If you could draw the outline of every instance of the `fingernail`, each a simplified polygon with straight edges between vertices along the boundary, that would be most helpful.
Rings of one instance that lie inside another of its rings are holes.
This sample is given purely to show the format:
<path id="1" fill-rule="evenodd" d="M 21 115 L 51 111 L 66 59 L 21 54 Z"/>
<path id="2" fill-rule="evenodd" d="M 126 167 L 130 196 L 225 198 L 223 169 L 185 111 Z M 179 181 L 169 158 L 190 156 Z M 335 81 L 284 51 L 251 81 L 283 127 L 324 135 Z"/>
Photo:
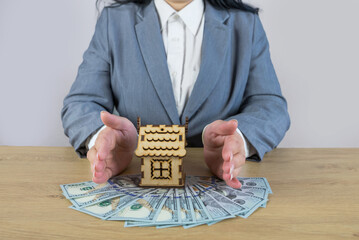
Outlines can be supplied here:
<path id="1" fill-rule="evenodd" d="M 233 163 L 230 168 L 230 172 L 228 172 L 232 175 L 231 176 L 234 176 L 231 174 L 233 174 L 234 167 Z"/>
<path id="2" fill-rule="evenodd" d="M 96 154 L 97 160 L 101 161 L 100 160 L 99 153 Z"/>
<path id="3" fill-rule="evenodd" d="M 233 158 L 233 153 L 231 151 L 230 156 L 230 162 L 232 162 Z"/>
<path id="4" fill-rule="evenodd" d="M 230 180 L 234 179 L 233 178 L 233 176 L 234 164 L 231 164 L 230 173 L 229 171 L 230 175 Z"/>

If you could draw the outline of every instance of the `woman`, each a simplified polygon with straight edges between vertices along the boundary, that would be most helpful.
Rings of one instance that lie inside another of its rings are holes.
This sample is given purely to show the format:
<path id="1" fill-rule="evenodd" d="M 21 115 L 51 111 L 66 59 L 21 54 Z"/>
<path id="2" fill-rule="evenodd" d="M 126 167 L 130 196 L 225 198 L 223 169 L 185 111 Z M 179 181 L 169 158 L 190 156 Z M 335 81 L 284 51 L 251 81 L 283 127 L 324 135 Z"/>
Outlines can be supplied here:
<path id="1" fill-rule="evenodd" d="M 247 158 L 261 160 L 264 154 L 278 145 L 290 125 L 286 102 L 282 95 L 278 81 L 270 58 L 269 47 L 265 32 L 255 9 L 235 0 L 129 0 L 104 8 L 98 20 L 93 37 L 88 48 L 85 52 L 75 81 L 69 93 L 64 100 L 62 115 L 64 130 L 80 157 L 87 156 L 91 164 L 94 182 L 101 183 L 123 171 L 131 161 L 137 143 L 136 120 L 139 115 L 143 124 L 184 124 L 185 118 L 189 117 L 188 147 L 203 146 L 205 162 L 213 173 L 224 180 L 230 186 L 236 188 L 241 187 L 241 183 L 236 179 Z M 111 114 L 114 107 L 118 111 L 119 116 Z"/>

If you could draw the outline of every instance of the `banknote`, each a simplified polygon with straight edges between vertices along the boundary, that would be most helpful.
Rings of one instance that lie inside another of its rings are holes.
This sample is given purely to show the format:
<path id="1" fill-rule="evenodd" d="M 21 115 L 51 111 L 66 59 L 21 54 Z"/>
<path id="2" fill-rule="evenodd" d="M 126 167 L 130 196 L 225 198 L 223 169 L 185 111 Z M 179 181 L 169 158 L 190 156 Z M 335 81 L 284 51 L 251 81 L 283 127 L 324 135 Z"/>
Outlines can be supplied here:
<path id="1" fill-rule="evenodd" d="M 175 189 L 172 189 L 167 193 L 166 198 L 164 204 L 157 217 L 156 217 L 155 221 L 157 225 L 166 225 L 181 224 L 182 221 L 181 214 L 179 207 L 179 200 L 176 196 Z"/>
<path id="2" fill-rule="evenodd" d="M 186 176 L 186 181 L 191 184 L 195 184 L 196 183 L 201 182 L 205 183 L 209 185 L 215 185 L 223 180 L 220 179 L 215 176 Z"/>
<path id="3" fill-rule="evenodd" d="M 210 186 L 199 183 L 194 185 L 195 186 L 199 189 L 206 194 L 208 194 L 216 200 L 222 206 L 233 215 L 238 215 L 245 212 L 247 210 L 246 209 L 237 203 L 228 198 L 223 195 L 218 193 L 218 192 L 212 190 L 212 188 L 207 188 L 210 187 Z"/>
<path id="4" fill-rule="evenodd" d="M 163 225 L 180 225 L 182 224 L 180 215 L 179 204 L 179 200 L 180 199 L 176 198 L 175 189 L 170 189 L 166 194 L 165 198 L 164 203 L 157 216 L 152 223 L 148 223 L 139 221 L 126 221 L 125 226 L 125 227 L 142 226 L 149 226 L 156 225 L 154 226 Z"/>
<path id="5" fill-rule="evenodd" d="M 234 218 L 235 216 L 220 203 L 213 197 L 205 191 L 201 191 L 196 185 L 188 185 L 188 187 L 191 191 L 194 197 L 199 197 L 208 211 L 214 221 L 222 220 L 225 219 L 230 218 Z M 241 208 L 242 212 L 243 212 L 244 208 Z"/>
<path id="6" fill-rule="evenodd" d="M 96 204 L 97 203 L 104 201 L 108 199 L 115 198 L 113 197 L 124 195 L 121 193 L 119 194 L 118 192 L 114 191 L 115 192 L 104 193 L 100 193 L 95 195 L 83 196 L 85 197 L 71 198 L 69 199 L 75 208 L 80 208 Z"/>
<path id="7" fill-rule="evenodd" d="M 137 200 L 137 198 L 127 195 L 123 195 L 125 196 L 120 196 L 110 199 L 104 201 L 96 204 L 81 208 L 77 208 L 73 206 L 69 207 L 71 208 L 84 213 L 103 219 L 107 219 L 109 218 L 121 209 L 126 206 L 130 203 Z"/>
<path id="8" fill-rule="evenodd" d="M 166 199 L 166 193 L 170 190 L 165 188 L 156 189 L 155 190 L 138 197 L 135 201 L 131 202 L 123 208 L 117 210 L 116 213 L 111 216 L 108 220 L 132 220 L 146 222 L 153 222 L 159 214 L 162 207 Z"/>
<path id="9" fill-rule="evenodd" d="M 273 193 L 269 184 L 266 178 L 238 178 L 240 177 L 236 178 L 241 182 L 242 186 L 249 187 L 254 187 L 265 188 L 267 189 L 269 194 L 271 194 Z M 223 184 L 222 182 L 221 184 Z"/>
<path id="10" fill-rule="evenodd" d="M 182 225 L 183 224 L 189 224 L 194 223 L 196 222 L 196 218 L 192 202 L 191 196 L 188 196 L 183 188 L 176 188 L 175 191 L 175 195 L 178 200 L 179 204 L 179 208 L 181 220 Z"/>
<path id="11" fill-rule="evenodd" d="M 247 194 L 237 189 L 234 189 L 226 185 L 218 185 L 211 191 L 214 191 L 230 199 L 246 209 L 247 210 L 243 213 L 239 214 L 240 217 L 246 218 L 250 215 L 259 207 L 268 200 L 266 199 L 265 199 Z"/>
<path id="12" fill-rule="evenodd" d="M 193 210 L 195 218 L 195 222 L 190 224 L 186 224 L 185 223 L 184 228 L 188 228 L 211 222 L 214 220 L 208 210 L 205 206 L 200 197 L 195 195 L 190 189 L 188 185 L 186 185 L 184 189 L 185 191 L 185 196 L 192 202 Z"/>
<path id="13" fill-rule="evenodd" d="M 99 193 L 99 194 L 76 198 L 69 199 L 73 204 L 74 206 L 78 208 L 82 208 L 88 206 L 93 205 L 97 203 L 102 202 L 109 199 L 117 197 L 126 196 L 126 195 L 134 197 L 138 197 L 142 195 L 147 192 L 149 192 L 155 189 L 145 189 L 133 188 L 137 190 L 128 191 L 128 189 L 116 189 L 116 191 L 112 191 L 107 193 Z"/>
<path id="14" fill-rule="evenodd" d="M 95 195 L 101 193 L 106 193 L 112 191 L 116 191 L 111 184 L 107 183 L 101 184 L 97 184 L 91 181 L 88 181 L 84 182 L 60 185 L 61 188 L 65 197 L 69 199 L 70 198 L 74 198 L 83 197 L 91 195 Z"/>
<path id="15" fill-rule="evenodd" d="M 185 228 L 189 228 L 201 225 L 213 221 L 212 217 L 211 217 L 209 212 L 201 200 L 196 195 L 194 198 L 194 195 L 189 188 L 177 189 L 179 188 L 175 189 L 176 197 L 179 201 L 179 206 L 181 213 L 181 222 L 178 224 L 164 224 L 163 226 L 159 226 L 156 228 L 165 228 L 179 226 L 177 225 L 182 224 Z"/>
<path id="16" fill-rule="evenodd" d="M 179 223 L 165 224 L 159 224 L 161 225 L 152 224 L 157 226 L 157 228 L 165 228 L 174 227 L 182 225 L 186 225 L 188 229 L 188 227 L 192 227 L 196 226 L 193 224 L 200 225 L 204 223 L 205 222 L 201 221 L 197 224 L 197 219 L 201 219 L 200 215 L 201 217 L 200 211 L 196 218 L 195 212 L 193 206 L 193 200 L 191 196 L 187 195 L 185 189 L 183 188 L 176 188 L 174 189 L 175 195 L 175 199 L 176 199 L 178 203 L 179 216 L 180 218 Z M 133 222 L 132 224 L 127 224 L 133 226 Z M 152 225 L 147 225 L 150 226 Z"/>
<path id="17" fill-rule="evenodd" d="M 103 184 L 96 184 L 91 181 L 60 185 L 63 194 L 72 204 L 71 208 L 78 211 L 104 220 L 121 221 L 125 221 L 125 227 L 148 227 L 165 228 L 181 226 L 186 229 L 206 224 L 210 226 L 225 220 L 232 221 L 231 219 L 236 217 L 247 218 L 252 214 L 260 207 L 265 207 L 268 200 L 268 196 L 272 191 L 266 178 L 257 177 L 251 178 L 237 178 L 242 183 L 242 187 L 238 189 L 234 189 L 230 187 L 222 180 L 213 176 L 186 176 L 186 187 L 168 188 L 160 188 L 140 187 L 139 184 L 142 177 L 138 174 L 120 175 L 112 178 Z"/>
<path id="18" fill-rule="evenodd" d="M 248 187 L 244 186 L 238 191 L 241 191 L 247 194 L 251 195 L 265 199 L 268 199 L 268 193 L 269 195 L 268 189 L 259 187 Z M 266 207 L 267 201 L 260 206 L 262 207 Z"/>
<path id="19" fill-rule="evenodd" d="M 141 180 L 141 176 L 138 174 L 134 174 L 132 175 L 119 175 L 112 178 L 108 180 L 108 182 L 111 186 L 128 189 L 135 188 L 145 189 L 138 186 Z"/>
<path id="20" fill-rule="evenodd" d="M 257 177 L 253 178 L 245 178 L 237 177 L 237 179 L 241 182 L 242 186 L 251 187 L 256 187 L 265 188 L 267 189 L 269 194 L 273 194 L 270 186 L 266 178 L 261 178 Z M 225 185 L 226 183 L 222 180 L 214 176 L 190 176 L 188 177 L 190 182 L 202 182 L 206 183 L 210 185 L 217 185 L 215 184 Z"/>

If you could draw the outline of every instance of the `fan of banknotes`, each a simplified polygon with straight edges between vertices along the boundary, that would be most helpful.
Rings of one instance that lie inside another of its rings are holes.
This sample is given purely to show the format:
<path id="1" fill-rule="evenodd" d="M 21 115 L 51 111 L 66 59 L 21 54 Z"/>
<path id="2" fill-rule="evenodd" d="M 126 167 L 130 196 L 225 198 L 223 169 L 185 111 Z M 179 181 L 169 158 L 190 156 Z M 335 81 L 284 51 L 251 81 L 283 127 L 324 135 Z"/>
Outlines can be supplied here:
<path id="1" fill-rule="evenodd" d="M 204 224 L 211 225 L 226 219 L 238 217 L 245 218 L 249 217 L 254 211 L 260 207 L 265 207 L 268 200 L 268 194 L 273 193 L 266 178 L 238 178 L 242 185 L 241 189 L 235 189 L 226 185 L 224 181 L 215 177 L 195 176 L 186 176 L 186 186 L 182 188 L 144 188 L 138 186 L 141 178 L 140 175 L 120 175 L 110 179 L 106 184 L 96 184 L 91 181 L 69 184 L 60 185 L 64 196 L 73 204 L 70 208 L 93 216 L 105 220 L 116 220 L 125 221 L 124 227 L 147 226 L 154 226 L 158 228 L 163 228 L 181 226 L 188 228 Z"/>

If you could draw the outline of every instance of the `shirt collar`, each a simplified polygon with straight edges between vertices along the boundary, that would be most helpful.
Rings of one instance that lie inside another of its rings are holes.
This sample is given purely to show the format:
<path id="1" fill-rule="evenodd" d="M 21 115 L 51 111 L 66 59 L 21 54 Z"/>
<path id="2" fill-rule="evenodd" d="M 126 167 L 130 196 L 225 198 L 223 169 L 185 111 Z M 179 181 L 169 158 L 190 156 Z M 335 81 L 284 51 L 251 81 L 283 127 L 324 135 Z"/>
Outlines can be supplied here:
<path id="1" fill-rule="evenodd" d="M 182 20 L 192 33 L 194 35 L 196 35 L 198 31 L 204 12 L 204 7 L 203 0 L 193 0 L 187 5 L 182 9 L 179 11 L 177 11 L 170 6 L 165 0 L 154 0 L 154 3 L 158 13 L 160 20 L 161 26 L 161 31 L 167 22 L 168 18 L 174 13 L 176 13 L 180 16 Z"/>

